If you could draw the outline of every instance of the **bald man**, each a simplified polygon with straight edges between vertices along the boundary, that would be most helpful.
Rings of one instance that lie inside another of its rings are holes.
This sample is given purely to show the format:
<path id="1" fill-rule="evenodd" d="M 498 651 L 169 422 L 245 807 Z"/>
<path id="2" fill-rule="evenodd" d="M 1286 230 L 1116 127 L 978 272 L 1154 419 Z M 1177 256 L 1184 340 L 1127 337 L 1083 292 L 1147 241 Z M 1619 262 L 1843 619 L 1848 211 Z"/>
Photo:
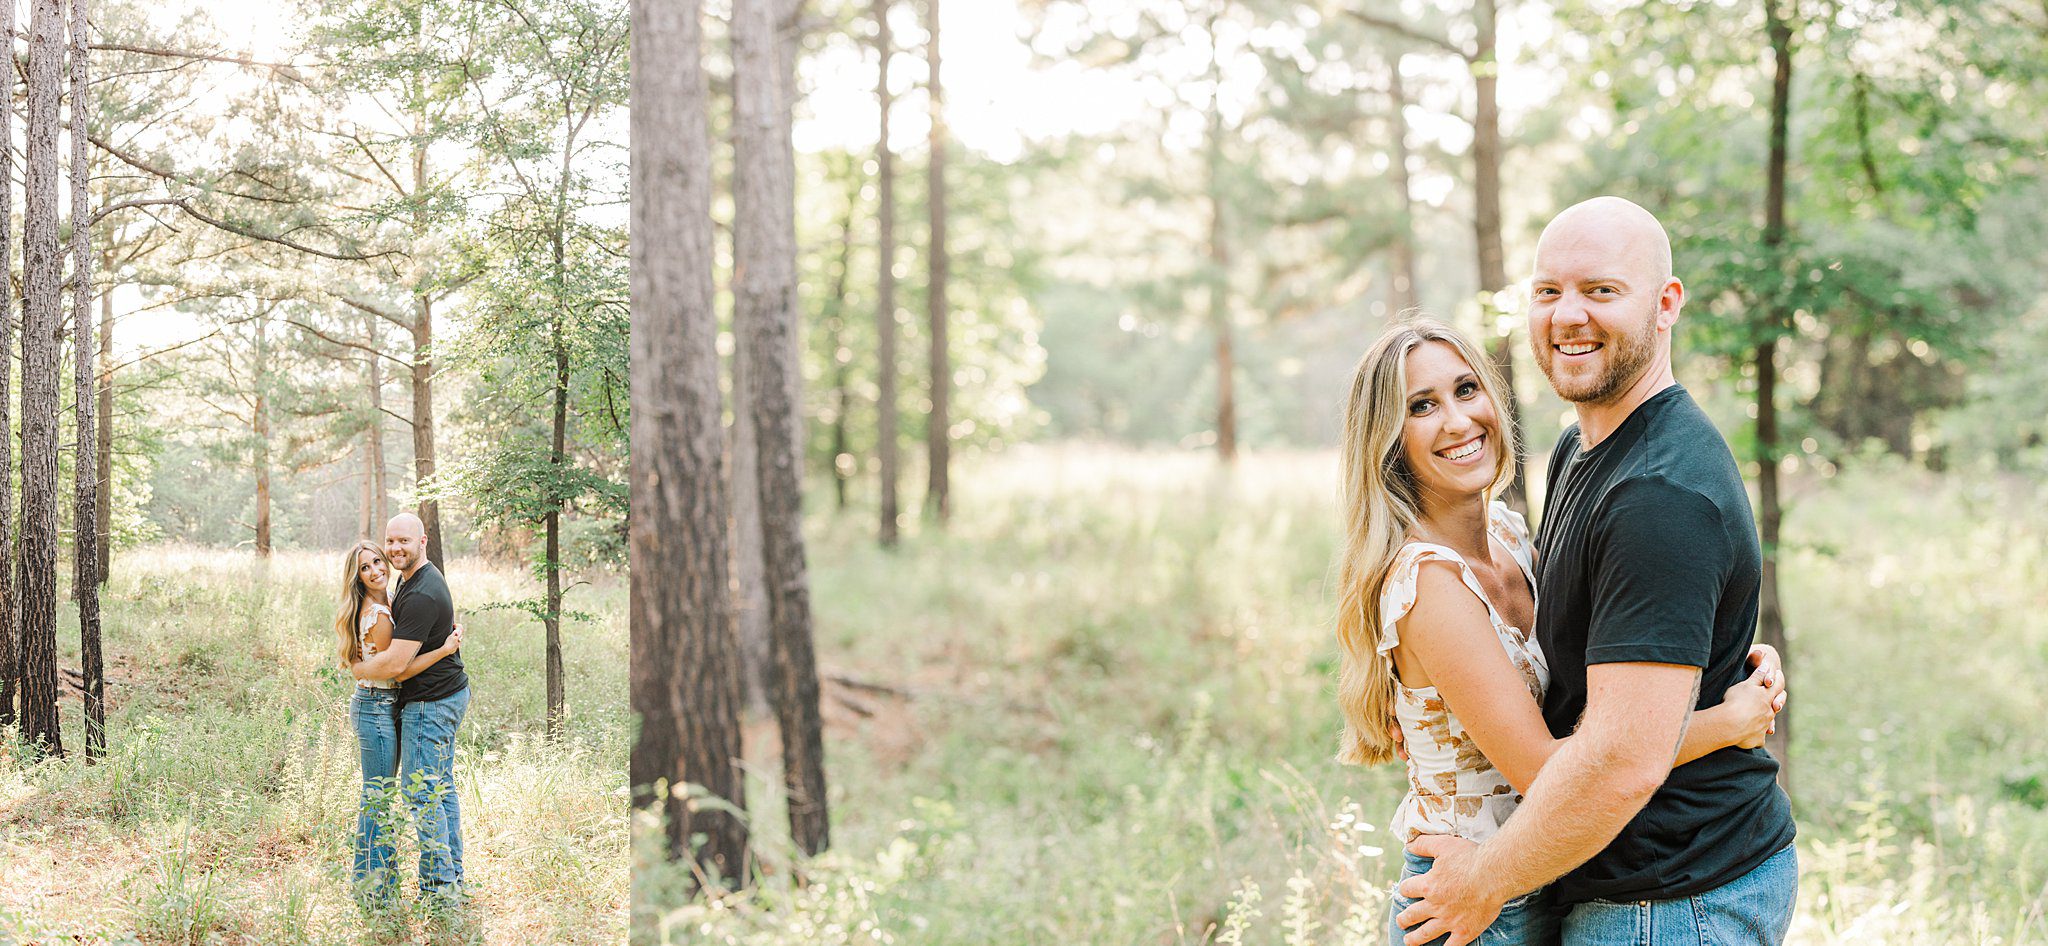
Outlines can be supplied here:
<path id="1" fill-rule="evenodd" d="M 458 650 L 401 683 L 399 695 L 400 784 L 414 812 L 420 844 L 419 880 L 422 899 L 435 909 L 460 907 L 463 874 L 459 800 L 452 769 L 456 733 L 470 700 L 470 688 Z M 387 523 L 384 547 L 387 560 L 397 572 L 397 586 L 391 600 L 394 626 L 390 647 L 353 667 L 358 679 L 389 677 L 407 666 L 416 652 L 441 648 L 452 637 L 459 641 L 450 591 L 438 567 L 425 558 L 426 536 L 422 520 L 410 513 L 400 513 Z"/>
<path id="2" fill-rule="evenodd" d="M 1547 226 L 1538 242 L 1529 313 L 1530 342 L 1537 364 L 1578 415 L 1551 455 L 1539 550 L 1536 632 L 1552 677 L 1542 707 L 1552 735 L 1565 739 L 1500 832 L 1480 846 L 1449 837 L 1421 837 L 1408 850 L 1435 859 L 1429 871 L 1400 883 L 1397 920 L 1411 946 L 1447 936 L 1449 946 L 1472 942 L 1510 899 L 1542 888 L 1563 919 L 1565 945 L 1781 944 L 1792 918 L 1798 873 L 1789 800 L 1774 782 L 1778 764 L 1761 748 L 1728 747 L 1672 769 L 1690 710 L 1710 707 L 1743 678 L 1759 606 L 1762 560 L 1756 527 L 1737 465 L 1724 440 L 1672 373 L 1672 332 L 1686 300 L 1664 229 L 1648 211 L 1619 197 L 1601 197 L 1569 207 Z M 1773 666 L 1767 686 L 1783 685 Z"/>

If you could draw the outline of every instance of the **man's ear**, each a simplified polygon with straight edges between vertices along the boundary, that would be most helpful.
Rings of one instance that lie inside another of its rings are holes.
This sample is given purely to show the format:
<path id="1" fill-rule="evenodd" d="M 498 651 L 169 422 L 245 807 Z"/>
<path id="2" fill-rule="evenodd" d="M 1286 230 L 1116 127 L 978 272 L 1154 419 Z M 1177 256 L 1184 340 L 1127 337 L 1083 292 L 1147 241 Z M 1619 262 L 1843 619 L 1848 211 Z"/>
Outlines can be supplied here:
<path id="1" fill-rule="evenodd" d="M 1679 319 L 1685 299 L 1685 290 L 1682 282 L 1675 275 L 1667 281 L 1660 291 L 1657 316 L 1659 327 L 1669 329 Z"/>

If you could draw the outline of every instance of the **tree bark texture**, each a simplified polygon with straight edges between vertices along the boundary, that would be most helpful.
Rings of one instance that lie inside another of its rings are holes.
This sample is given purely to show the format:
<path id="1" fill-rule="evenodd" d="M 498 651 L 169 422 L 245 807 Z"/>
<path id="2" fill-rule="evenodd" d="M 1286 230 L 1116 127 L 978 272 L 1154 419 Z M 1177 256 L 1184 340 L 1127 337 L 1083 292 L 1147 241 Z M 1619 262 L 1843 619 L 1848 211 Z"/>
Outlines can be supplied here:
<path id="1" fill-rule="evenodd" d="M 629 517 L 631 702 L 640 724 L 629 764 L 636 805 L 663 804 L 670 856 L 687 857 L 692 834 L 707 836 L 694 862 L 728 880 L 746 881 L 748 831 L 744 820 L 718 808 L 690 803 L 686 784 L 744 811 L 739 720 L 740 688 L 728 582 L 727 513 L 712 284 L 711 167 L 699 2 L 638 0 L 632 7 L 631 214 L 631 476 Z"/>
<path id="2" fill-rule="evenodd" d="M 252 373 L 254 389 L 252 412 L 255 453 L 256 503 L 254 527 L 256 552 L 267 559 L 272 553 L 272 477 L 271 436 L 269 412 L 270 374 L 268 329 L 269 311 L 265 309 L 255 320 L 254 363 Z"/>
<path id="3" fill-rule="evenodd" d="M 880 56 L 876 94 L 880 105 L 880 123 L 877 150 L 878 180 L 878 251 L 879 267 L 877 292 L 878 430 L 877 452 L 880 478 L 880 544 L 893 548 L 899 541 L 897 347 L 894 258 L 895 254 L 895 214 L 893 157 L 889 140 L 889 119 L 893 98 L 887 82 L 893 42 L 888 17 L 890 0 L 876 0 L 873 7 L 877 30 L 876 41 Z"/>
<path id="4" fill-rule="evenodd" d="M 90 190 L 90 169 L 87 136 L 91 114 L 88 39 L 88 0 L 71 0 L 69 26 L 71 145 L 70 184 L 73 259 L 72 312 L 74 367 L 74 596 L 78 602 L 85 711 L 85 754 L 89 763 L 106 753 L 104 664 L 101 645 L 97 495 L 99 484 L 93 450 L 96 443 L 93 392 L 95 382 Z"/>
<path id="5" fill-rule="evenodd" d="M 59 374 L 58 337 L 62 330 L 60 291 L 61 268 L 57 193 L 59 168 L 57 144 L 63 58 L 64 17 L 58 0 L 32 0 L 28 73 L 23 259 L 22 509 L 20 579 L 23 677 L 21 715 L 23 740 L 47 753 L 62 755 L 55 655 L 57 613 L 57 537 Z"/>
<path id="6" fill-rule="evenodd" d="M 98 296 L 100 315 L 98 333 L 97 420 L 95 441 L 97 562 L 95 577 L 102 587 L 109 581 L 112 515 L 113 439 L 113 376 L 115 369 L 112 355 L 113 323 L 112 286 Z M 111 256 L 102 252 L 102 269 L 111 273 Z"/>
<path id="7" fill-rule="evenodd" d="M 411 332 L 414 346 L 411 372 L 415 485 L 426 484 L 433 477 L 436 466 L 435 436 L 433 414 L 433 302 L 423 293 L 416 295 Z M 438 502 L 424 499 L 417 502 L 417 513 L 425 528 L 427 558 L 445 573 L 447 569 L 442 538 Z M 418 160 L 423 167 L 425 158 L 423 152 Z"/>
<path id="8" fill-rule="evenodd" d="M 848 486 L 858 467 L 858 462 L 852 451 L 848 429 L 849 413 L 852 404 L 851 383 L 852 351 L 847 347 L 846 328 L 847 287 L 855 238 L 854 229 L 861 188 L 857 175 L 848 196 L 847 213 L 842 222 L 839 261 L 829 302 L 832 314 L 827 324 L 831 333 L 834 369 L 834 405 L 831 436 L 831 464 L 837 511 L 844 512 L 848 504 Z"/>
<path id="9" fill-rule="evenodd" d="M 1775 403 L 1777 339 L 1783 327 L 1791 324 L 1782 299 L 1773 297 L 1765 317 L 1763 340 L 1755 349 L 1758 464 L 1759 524 L 1763 558 L 1759 621 L 1760 641 L 1776 648 L 1789 671 L 1791 659 L 1779 596 L 1778 561 L 1782 515 L 1778 473 L 1779 435 Z M 1792 64 L 1792 30 L 1779 7 L 1780 0 L 1765 0 L 1767 31 L 1774 61 L 1764 237 L 1773 264 L 1786 236 L 1786 174 L 1789 155 L 1788 133 Z M 1792 789 L 1790 750 L 1792 718 L 1789 709 L 1778 714 L 1775 732 L 1767 737 L 1766 748 L 1779 763 L 1778 782 L 1789 795 Z"/>
<path id="10" fill-rule="evenodd" d="M 385 409 L 383 399 L 384 380 L 383 376 L 381 334 L 375 315 L 365 313 L 366 343 L 374 350 L 367 359 L 368 367 L 367 391 L 371 407 L 371 421 L 366 431 L 368 455 L 368 487 L 370 494 L 370 523 L 364 536 L 380 542 L 384 525 L 391 516 L 384 441 L 384 427 Z"/>
<path id="11" fill-rule="evenodd" d="M 1390 298 L 1393 312 L 1397 315 L 1419 307 L 1419 285 L 1416 266 L 1416 251 L 1412 192 L 1409 171 L 1408 125 L 1405 113 L 1407 101 L 1401 71 L 1403 56 L 1397 52 L 1390 58 L 1388 70 L 1389 112 L 1393 153 L 1390 165 L 1390 184 L 1396 192 L 1398 217 Z"/>
<path id="12" fill-rule="evenodd" d="M 770 640 L 767 592 L 764 583 L 761 513 L 757 468 L 759 450 L 749 388 L 747 346 L 753 342 L 738 330 L 738 313 L 735 309 L 736 336 L 731 378 L 733 422 L 729 429 L 733 571 L 735 586 L 735 620 L 741 649 L 744 704 L 750 714 L 766 715 L 771 709 L 772 646 Z M 741 226 L 735 224 L 735 243 Z"/>
<path id="13" fill-rule="evenodd" d="M 1477 32 L 1476 54 L 1469 61 L 1475 84 L 1475 122 L 1472 149 L 1474 165 L 1475 223 L 1480 287 L 1487 299 L 1508 286 L 1502 239 L 1501 187 L 1500 180 L 1501 146 L 1497 92 L 1499 67 L 1496 50 L 1497 6 L 1495 0 L 1476 0 L 1474 9 Z M 1489 352 L 1501 379 L 1507 410 L 1522 440 L 1525 426 L 1514 383 L 1514 342 L 1511 335 L 1495 331 Z M 1524 456 L 1518 445 L 1514 453 L 1514 475 L 1502 499 L 1517 512 L 1528 513 Z M 1504 313 L 1494 311 L 1490 301 L 1485 305 L 1495 329 Z"/>
<path id="14" fill-rule="evenodd" d="M 13 420 L 14 304 L 11 279 L 0 279 L 0 727 L 16 723 L 22 673 L 19 610 L 14 579 L 15 527 L 12 491 L 14 461 Z M 13 242 L 12 224 L 14 160 L 12 109 L 0 109 L 0 273 L 12 272 Z M 15 0 L 0 0 L 0 23 L 16 23 Z M 15 72 L 8 70 L 4 78 L 5 99 L 12 102 Z M 6 42 L 11 56 L 14 42 L 11 35 Z"/>
<path id="15" fill-rule="evenodd" d="M 929 369 L 931 410 L 927 428 L 928 476 L 925 509 L 942 523 L 950 517 L 949 484 L 950 462 L 950 398 L 952 386 L 949 351 L 947 286 L 950 262 L 946 247 L 947 214 L 945 173 L 947 144 L 940 51 L 940 0 L 926 0 L 928 21 L 928 85 L 930 118 L 928 184 L 929 233 L 928 262 Z"/>
<path id="16" fill-rule="evenodd" d="M 764 574 L 775 669 L 774 701 L 780 728 L 791 837 L 805 854 L 816 855 L 829 844 L 820 707 L 801 513 L 802 474 L 799 412 L 798 321 L 792 120 L 785 89 L 791 80 L 780 59 L 773 0 L 753 0 L 736 6 L 733 21 L 735 171 L 733 181 L 736 216 L 733 284 L 738 354 L 748 386 L 746 401 L 753 421 Z"/>

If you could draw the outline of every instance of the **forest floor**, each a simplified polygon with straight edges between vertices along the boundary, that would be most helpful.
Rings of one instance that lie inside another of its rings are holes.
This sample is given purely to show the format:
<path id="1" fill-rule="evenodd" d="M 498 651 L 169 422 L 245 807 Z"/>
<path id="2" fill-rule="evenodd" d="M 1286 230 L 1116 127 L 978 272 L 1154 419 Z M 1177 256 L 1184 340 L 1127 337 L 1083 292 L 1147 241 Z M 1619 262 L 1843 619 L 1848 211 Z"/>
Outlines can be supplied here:
<path id="1" fill-rule="evenodd" d="M 1400 862 L 1384 825 L 1405 785 L 1398 766 L 1361 770 L 1332 762 L 1337 732 L 1329 576 L 1337 543 L 1334 454 L 1252 455 L 1221 476 L 1209 456 L 1056 447 L 1015 449 L 958 469 L 951 527 L 914 526 L 897 552 L 876 549 L 872 508 L 835 514 L 814 495 L 810 563 L 823 673 L 905 694 L 853 688 L 858 708 L 826 690 L 833 849 L 806 867 L 808 885 L 792 885 L 771 724 L 750 727 L 752 819 L 767 878 L 755 891 L 714 904 L 682 901 L 674 873 L 648 872 L 634 943 L 1157 944 L 1239 943 L 1382 943 L 1386 889 Z M 2048 515 L 2033 484 L 1991 476 L 1939 475 L 1895 466 L 1790 481 L 1782 571 L 1790 629 L 1792 772 L 1802 872 L 1794 944 L 2048 943 L 2048 730 L 2040 725 L 2048 682 Z M 636 864 L 653 852 L 636 832 Z"/>
<path id="2" fill-rule="evenodd" d="M 459 731 L 456 765 L 474 926 L 453 938 L 412 911 L 375 933 L 347 894 L 360 765 L 346 706 L 353 682 L 334 665 L 339 553 L 277 553 L 266 566 L 251 552 L 156 546 L 116 554 L 103 598 L 110 750 L 100 764 L 84 765 L 81 703 L 68 686 L 61 706 L 66 758 L 25 765 L 10 733 L 0 747 L 0 944 L 122 943 L 220 946 L 452 941 L 491 944 L 613 944 L 625 937 L 627 902 L 626 764 L 631 736 L 627 709 L 625 584 L 614 576 L 576 587 L 568 605 L 595 618 L 566 625 L 563 644 L 569 703 L 568 736 L 557 745 L 544 741 L 544 634 L 539 622 L 512 610 L 482 610 L 484 605 L 533 595 L 526 569 L 458 558 L 447 571 L 465 627 L 464 661 L 476 696 Z M 406 818 L 398 850 L 407 903 L 416 899 L 416 846 Z M 79 666 L 75 610 L 60 628 L 59 665 Z"/>

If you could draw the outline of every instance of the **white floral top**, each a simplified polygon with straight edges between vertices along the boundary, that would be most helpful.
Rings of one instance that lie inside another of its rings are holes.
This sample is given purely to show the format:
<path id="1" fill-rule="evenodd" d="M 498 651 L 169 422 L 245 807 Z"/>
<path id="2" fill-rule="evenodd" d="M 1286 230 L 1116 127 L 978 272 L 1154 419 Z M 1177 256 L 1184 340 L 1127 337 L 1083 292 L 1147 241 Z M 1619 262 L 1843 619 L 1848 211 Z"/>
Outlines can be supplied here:
<path id="1" fill-rule="evenodd" d="M 1411 688 L 1401 684 L 1395 671 L 1395 713 L 1402 729 L 1408 758 L 1409 790 L 1390 825 L 1404 843 L 1424 834 L 1449 834 L 1479 842 L 1495 834 L 1523 798 L 1505 777 L 1488 761 L 1433 687 Z M 1392 669 L 1391 651 L 1399 642 L 1399 621 L 1414 607 L 1419 565 L 1432 559 L 1457 564 L 1464 583 L 1485 605 L 1501 645 L 1539 703 L 1550 679 L 1545 659 L 1531 630 L 1509 626 L 1490 602 L 1473 572 L 1459 554 L 1441 545 L 1413 541 L 1400 549 L 1380 594 L 1381 635 L 1376 648 Z M 1496 501 L 1489 510 L 1488 533 L 1513 555 L 1534 588 L 1533 549 L 1524 518 Z"/>
<path id="2" fill-rule="evenodd" d="M 359 620 L 358 636 L 362 659 L 367 659 L 375 655 L 378 648 L 370 641 L 370 630 L 374 627 L 378 615 L 382 614 L 387 619 L 392 619 L 392 613 L 388 606 L 366 599 Z M 394 680 L 357 680 L 358 686 L 376 689 L 397 689 L 399 684 Z"/>

